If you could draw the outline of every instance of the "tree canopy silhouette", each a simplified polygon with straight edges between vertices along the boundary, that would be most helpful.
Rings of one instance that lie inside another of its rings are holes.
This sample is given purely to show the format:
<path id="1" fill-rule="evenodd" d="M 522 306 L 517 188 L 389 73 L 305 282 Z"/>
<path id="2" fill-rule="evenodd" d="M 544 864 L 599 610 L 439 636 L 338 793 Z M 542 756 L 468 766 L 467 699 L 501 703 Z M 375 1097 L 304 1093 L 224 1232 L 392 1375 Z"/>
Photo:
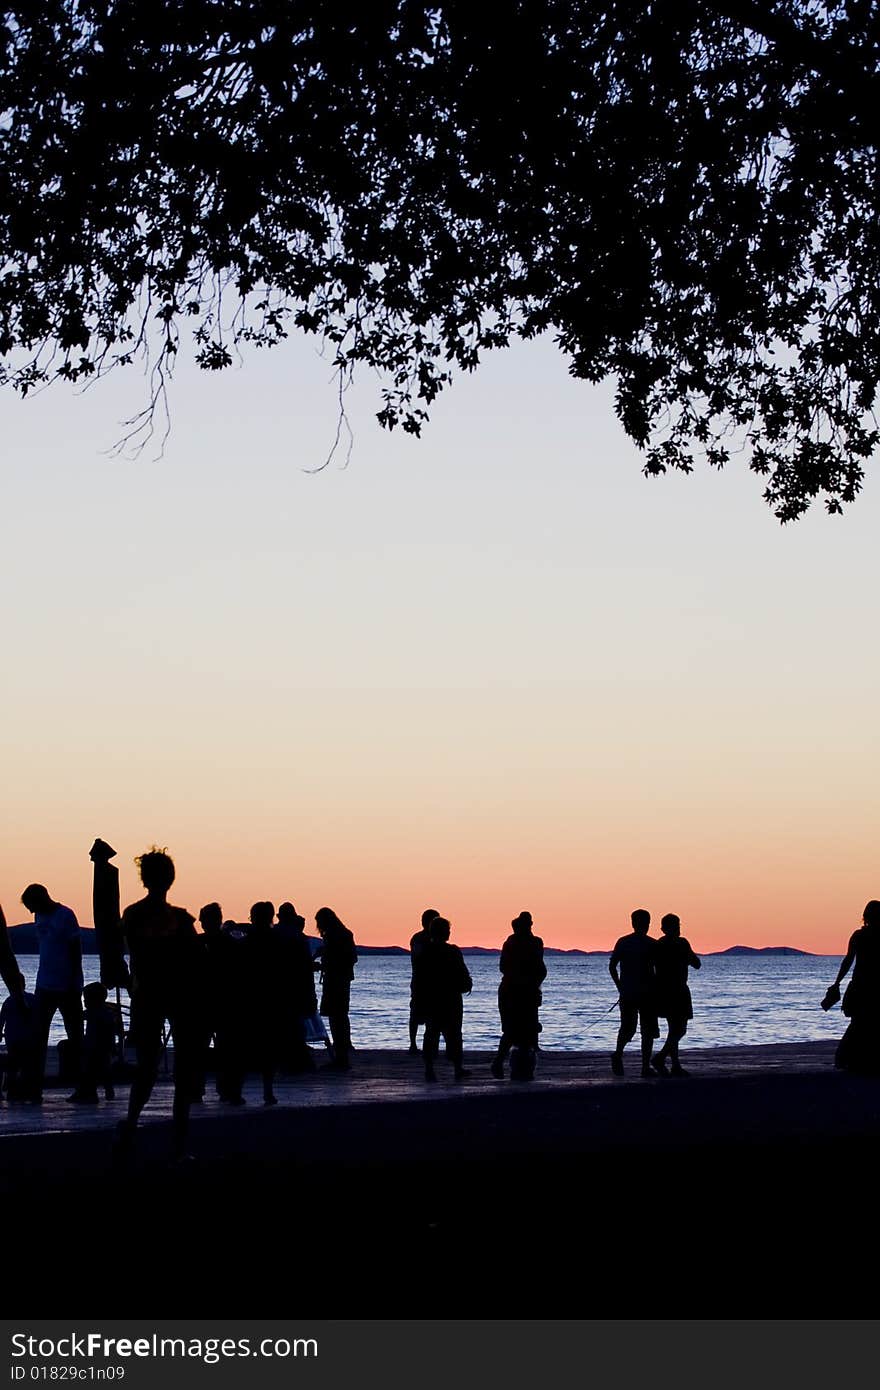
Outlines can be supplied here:
<path id="1" fill-rule="evenodd" d="M 0 8 L 0 379 L 23 393 L 58 377 L 81 382 L 143 355 L 151 366 L 152 398 L 131 433 L 147 432 L 184 332 L 191 329 L 201 367 L 223 369 L 244 345 L 271 346 L 294 324 L 329 341 L 343 381 L 360 362 L 378 369 L 384 385 L 379 421 L 419 434 L 432 401 L 456 369 L 473 370 L 485 351 L 546 332 L 555 337 L 575 378 L 616 381 L 616 408 L 625 431 L 645 453 L 645 471 L 690 470 L 698 456 L 720 467 L 736 449 L 766 481 L 766 498 L 782 521 L 798 517 L 817 496 L 834 512 L 856 495 L 875 443 L 880 303 L 876 139 L 880 13 L 872 0 L 511 0 L 501 7 L 451 0 L 22 0 Z"/>

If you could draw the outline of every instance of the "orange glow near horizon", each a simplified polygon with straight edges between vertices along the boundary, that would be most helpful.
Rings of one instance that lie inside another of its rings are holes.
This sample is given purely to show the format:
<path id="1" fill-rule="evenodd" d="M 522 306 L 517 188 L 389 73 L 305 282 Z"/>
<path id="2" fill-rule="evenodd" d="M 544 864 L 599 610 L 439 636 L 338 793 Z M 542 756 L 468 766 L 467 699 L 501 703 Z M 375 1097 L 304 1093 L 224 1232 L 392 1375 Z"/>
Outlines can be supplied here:
<path id="1" fill-rule="evenodd" d="M 627 930 L 632 908 L 678 913 L 696 951 L 781 944 L 840 956 L 867 900 L 878 897 L 876 721 L 880 680 L 874 632 L 879 476 L 842 519 L 816 512 L 784 530 L 767 511 L 744 463 L 649 481 L 613 415 L 613 390 L 572 382 L 553 344 L 539 341 L 496 356 L 439 400 L 421 442 L 376 427 L 372 389 L 345 397 L 357 441 L 350 467 L 307 472 L 325 460 L 339 405 L 312 345 L 292 342 L 235 373 L 202 374 L 181 363 L 173 391 L 173 428 L 163 458 L 108 459 L 114 424 L 140 409 L 143 381 L 123 374 L 78 397 L 55 390 L 26 403 L 0 398 L 5 450 L 0 548 L 10 600 L 4 608 L 0 898 L 10 925 L 26 920 L 19 895 L 34 880 L 91 921 L 90 843 L 98 835 L 117 847 L 124 903 L 141 896 L 133 858 L 154 842 L 169 848 L 178 870 L 173 899 L 193 912 L 212 899 L 241 921 L 254 900 L 293 901 L 312 927 L 316 908 L 331 905 L 365 945 L 406 945 L 427 905 L 449 916 L 459 945 L 500 946 L 515 915 L 527 908 L 548 946 L 601 951 Z"/>

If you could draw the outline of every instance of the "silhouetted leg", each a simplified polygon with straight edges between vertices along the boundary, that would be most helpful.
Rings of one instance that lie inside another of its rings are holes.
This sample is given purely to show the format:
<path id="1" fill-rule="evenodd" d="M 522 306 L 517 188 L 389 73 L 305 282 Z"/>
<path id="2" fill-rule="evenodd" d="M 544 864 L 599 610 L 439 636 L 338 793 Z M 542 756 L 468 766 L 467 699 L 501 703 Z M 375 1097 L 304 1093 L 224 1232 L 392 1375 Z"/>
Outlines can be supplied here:
<path id="1" fill-rule="evenodd" d="M 612 1071 L 617 1075 L 623 1075 L 623 1052 L 625 1047 L 635 1034 L 638 1021 L 638 1007 L 620 1000 L 620 1026 L 617 1037 L 616 1049 L 612 1057 Z"/>
<path id="2" fill-rule="evenodd" d="M 669 1018 L 669 1034 L 665 1045 L 670 1059 L 672 1075 L 686 1075 L 680 1064 L 679 1055 L 679 1042 L 685 1036 L 687 1025 L 687 1020 L 679 1018 Z"/>
<path id="3" fill-rule="evenodd" d="M 132 1030 L 134 1034 L 136 1061 L 135 1073 L 130 1090 L 126 1126 L 132 1135 L 142 1110 L 149 1100 L 158 1072 L 162 1047 L 162 1031 L 164 1015 L 161 1009 L 148 1000 L 139 999 L 136 994 L 132 1000 Z"/>
<path id="4" fill-rule="evenodd" d="M 328 1015 L 328 1020 L 334 1051 L 334 1065 L 343 1071 L 350 1068 L 350 1047 L 351 1041 L 349 1016 L 347 1012 Z"/>
<path id="5" fill-rule="evenodd" d="M 440 1028 L 436 1026 L 433 1021 L 427 1020 L 425 1026 L 425 1030 L 423 1046 L 423 1052 L 425 1064 L 425 1079 L 429 1081 L 436 1081 L 436 1075 L 434 1065 L 439 1049 Z"/>
<path id="6" fill-rule="evenodd" d="M 37 1021 L 37 1046 L 36 1069 L 37 1085 L 29 1099 L 39 1101 L 42 1097 L 42 1090 L 45 1077 L 49 1037 L 52 1021 L 58 1006 L 59 996 L 57 991 L 43 990 L 37 987 L 34 992 Z"/>
<path id="7" fill-rule="evenodd" d="M 70 1071 L 75 1083 L 79 1083 L 82 1064 L 82 1057 L 84 1041 L 84 1021 L 81 995 L 79 991 L 68 991 L 59 997 L 59 1006 L 69 1044 L 69 1057 Z"/>
<path id="8" fill-rule="evenodd" d="M 510 1038 L 506 1033 L 502 1033 L 496 1054 L 490 1067 L 491 1074 L 498 1079 L 503 1078 L 504 1072 L 504 1063 L 510 1052 L 512 1046 L 512 1042 Z"/>
<path id="9" fill-rule="evenodd" d="M 651 1011 L 642 1009 L 639 1013 L 641 1044 L 641 1073 L 644 1078 L 652 1075 L 651 1060 L 654 1039 L 658 1031 L 656 1014 Z"/>
<path id="10" fill-rule="evenodd" d="M 180 1158 L 186 1156 L 190 1109 L 198 1078 L 201 1056 L 202 1031 L 200 1018 L 194 1016 L 184 1007 L 175 1008 L 169 1018 L 175 1054 L 174 1089 L 172 1116 L 174 1157 Z"/>

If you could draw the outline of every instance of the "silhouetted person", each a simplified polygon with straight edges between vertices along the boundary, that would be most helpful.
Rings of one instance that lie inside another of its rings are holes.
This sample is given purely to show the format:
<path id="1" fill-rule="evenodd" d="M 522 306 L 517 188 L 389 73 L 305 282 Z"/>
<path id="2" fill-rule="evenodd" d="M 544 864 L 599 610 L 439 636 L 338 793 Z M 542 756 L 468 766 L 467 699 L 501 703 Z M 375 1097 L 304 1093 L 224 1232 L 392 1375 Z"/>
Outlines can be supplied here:
<path id="1" fill-rule="evenodd" d="M 612 1073 L 618 1076 L 624 1075 L 623 1051 L 639 1026 L 641 1037 L 642 1077 L 652 1076 L 650 1064 L 654 1037 L 658 1036 L 655 964 L 656 941 L 648 936 L 651 914 L 640 908 L 631 914 L 632 932 L 616 942 L 608 967 L 619 993 L 620 1023 L 616 1048 L 611 1060 Z"/>
<path id="2" fill-rule="evenodd" d="M 138 1118 L 150 1096 L 157 1076 L 162 1050 L 163 1022 L 169 1020 L 174 1044 L 173 1140 L 175 1157 L 185 1156 L 191 1098 L 197 1082 L 199 1061 L 199 1026 L 202 1015 L 203 955 L 191 913 L 166 901 L 175 877 L 174 863 L 167 853 L 154 847 L 136 860 L 147 896 L 124 909 L 122 927 L 130 958 L 132 981 L 132 1024 L 137 1062 L 129 1098 L 128 1117 L 119 1126 L 119 1140 L 124 1150 L 133 1140 Z"/>
<path id="3" fill-rule="evenodd" d="M 24 976 L 19 972 L 16 978 L 10 981 L 15 987 L 0 1009 L 0 1038 L 5 1038 L 7 1050 L 7 1097 L 10 1102 L 30 1102 L 39 1100 L 42 1083 L 41 1060 L 43 1056 L 42 1041 L 42 1029 L 34 994 L 26 990 Z"/>
<path id="4" fill-rule="evenodd" d="M 329 1065 L 335 1070 L 345 1071 L 350 1069 L 351 1038 L 350 1025 L 350 992 L 357 956 L 353 934 L 329 907 L 321 907 L 314 918 L 322 942 L 315 959 L 320 961 L 322 984 L 320 1013 L 327 1018 L 333 1046 L 333 1060 Z"/>
<path id="5" fill-rule="evenodd" d="M 437 1080 L 434 1065 L 438 1054 L 440 1034 L 444 1037 L 447 1055 L 453 1064 L 455 1078 L 460 1079 L 470 1074 L 463 1067 L 462 1025 L 463 1021 L 463 995 L 472 991 L 472 981 L 460 949 L 449 942 L 451 926 L 447 918 L 435 917 L 429 927 L 429 941 L 423 952 L 420 968 L 426 1019 L 423 1050 L 425 1062 L 425 1080 L 432 1082 Z"/>
<path id="6" fill-rule="evenodd" d="M 666 1075 L 666 1057 L 670 1059 L 670 1072 L 672 1076 L 682 1077 L 688 1075 L 679 1062 L 679 1043 L 686 1033 L 688 1021 L 693 1018 L 691 993 L 687 982 L 689 968 L 700 969 L 702 964 L 688 942 L 680 933 L 680 918 L 674 914 L 667 914 L 661 920 L 661 939 L 655 943 L 655 966 L 658 1016 L 667 1019 L 668 1031 L 666 1040 L 653 1059 L 652 1066 L 659 1075 Z"/>
<path id="7" fill-rule="evenodd" d="M 421 929 L 410 939 L 411 971 L 411 989 L 409 1023 L 410 1054 L 414 1055 L 418 1053 L 417 1035 L 419 1026 L 425 1023 L 424 1005 L 420 985 L 419 967 L 424 950 L 429 940 L 429 929 L 431 922 L 441 915 L 435 908 L 425 909 L 421 916 Z"/>
<path id="8" fill-rule="evenodd" d="M 292 902 L 285 902 L 278 907 L 276 931 L 284 943 L 285 984 L 283 1053 L 289 1070 L 295 1072 L 314 1070 L 314 1060 L 306 1039 L 306 1022 L 317 1013 L 314 964 L 310 945 L 305 935 L 305 918 L 297 912 Z"/>
<path id="9" fill-rule="evenodd" d="M 40 1078 L 44 1077 L 50 1027 L 56 1011 L 60 1011 L 68 1040 L 69 1069 L 72 1075 L 79 1078 L 83 1036 L 83 1015 L 81 993 L 83 985 L 81 941 L 77 918 L 71 909 L 53 900 L 44 885 L 32 884 L 25 889 L 21 900 L 26 909 L 33 913 L 39 942 L 40 960 L 34 992 L 41 1030 Z"/>
<path id="10" fill-rule="evenodd" d="M 238 1106 L 245 1105 L 242 1089 L 245 1073 L 245 1040 L 242 1016 L 242 993 L 248 970 L 248 959 L 245 933 L 236 929 L 229 930 L 223 921 L 222 910 L 219 904 L 211 903 L 201 907 L 199 921 L 203 931 L 202 944 L 206 960 L 205 983 L 205 1010 L 201 1041 L 203 1070 L 207 1060 L 206 1055 L 212 1035 L 214 1039 L 215 1080 L 217 1096 L 224 1102 Z"/>
<path id="11" fill-rule="evenodd" d="M 540 1032 L 539 1011 L 541 1000 L 541 985 L 547 973 L 543 957 L 543 940 L 532 933 L 533 918 L 529 912 L 522 912 L 511 923 L 513 931 L 503 945 L 499 962 L 502 978 L 498 991 L 498 1003 L 502 1029 L 498 1050 L 491 1066 L 492 1075 L 500 1079 L 504 1074 L 504 1061 L 512 1049 L 516 1049 L 517 1079 L 532 1080 Z"/>
<path id="12" fill-rule="evenodd" d="M 110 861 L 117 853 L 105 840 L 97 838 L 92 845 L 89 856 L 93 864 L 93 919 L 100 959 L 100 979 L 109 988 L 129 988 L 130 982 L 129 970 L 124 958 L 124 945 L 122 937 L 120 907 L 119 870 Z"/>
<path id="13" fill-rule="evenodd" d="M 103 1087 L 106 1100 L 112 1100 L 115 1095 L 112 1079 L 112 1068 L 115 1043 L 123 1028 L 119 1011 L 107 1003 L 107 989 L 102 982 L 94 982 L 84 986 L 83 995 L 85 1010 L 85 1033 L 80 1081 L 74 1093 L 67 1098 L 70 1102 L 93 1104 L 98 1102 L 98 1088 Z"/>
<path id="14" fill-rule="evenodd" d="M 247 939 L 249 967 L 247 979 L 248 996 L 246 1003 L 249 1043 L 261 1074 L 264 1106 L 278 1104 L 273 1088 L 281 1037 L 284 1000 L 284 968 L 281 943 L 272 929 L 275 916 L 274 905 L 266 900 L 253 904 L 250 910 L 250 929 Z"/>
<path id="15" fill-rule="evenodd" d="M 860 1074 L 880 1076 L 880 901 L 872 900 L 864 907 L 862 927 L 852 934 L 835 980 L 822 1002 L 822 1007 L 827 1010 L 840 999 L 840 985 L 852 967 L 854 973 L 842 1000 L 842 1011 L 851 1021 L 837 1048 L 834 1066 Z"/>

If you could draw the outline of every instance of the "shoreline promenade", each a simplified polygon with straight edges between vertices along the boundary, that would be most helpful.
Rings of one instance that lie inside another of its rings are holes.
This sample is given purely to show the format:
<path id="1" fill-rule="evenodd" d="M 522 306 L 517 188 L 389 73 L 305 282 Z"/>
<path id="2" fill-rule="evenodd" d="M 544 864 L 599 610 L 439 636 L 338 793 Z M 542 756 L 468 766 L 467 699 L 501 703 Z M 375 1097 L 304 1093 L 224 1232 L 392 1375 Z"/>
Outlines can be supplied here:
<path id="1" fill-rule="evenodd" d="M 133 1266 L 153 1286 L 155 1315 L 263 1315 L 294 1311 L 313 1316 L 770 1317 L 797 1300 L 798 1316 L 868 1316 L 870 1289 L 862 1290 L 847 1249 L 876 1250 L 880 1219 L 873 1199 L 880 1148 L 880 1081 L 835 1073 L 832 1044 L 806 1043 L 687 1052 L 688 1079 L 612 1078 L 607 1053 L 542 1053 L 534 1083 L 497 1082 L 488 1073 L 489 1054 L 466 1057 L 472 1076 L 454 1084 L 441 1057 L 439 1083 L 425 1086 L 418 1059 L 391 1052 L 358 1052 L 350 1075 L 318 1074 L 281 1081 L 277 1108 L 262 1109 L 256 1080 L 248 1083 L 248 1107 L 232 1112 L 211 1098 L 193 1110 L 190 1164 L 169 1165 L 171 1087 L 160 1084 L 145 1116 L 133 1162 L 123 1170 L 112 1166 L 113 1125 L 123 1112 L 126 1086 L 115 1102 L 92 1109 L 66 1105 L 61 1091 L 49 1091 L 42 1111 L 4 1108 L 0 1120 L 0 1180 L 24 1303 L 32 1298 L 46 1242 L 62 1228 L 76 1235 L 77 1276 L 69 1285 L 69 1313 L 131 1314 L 125 1271 Z"/>

